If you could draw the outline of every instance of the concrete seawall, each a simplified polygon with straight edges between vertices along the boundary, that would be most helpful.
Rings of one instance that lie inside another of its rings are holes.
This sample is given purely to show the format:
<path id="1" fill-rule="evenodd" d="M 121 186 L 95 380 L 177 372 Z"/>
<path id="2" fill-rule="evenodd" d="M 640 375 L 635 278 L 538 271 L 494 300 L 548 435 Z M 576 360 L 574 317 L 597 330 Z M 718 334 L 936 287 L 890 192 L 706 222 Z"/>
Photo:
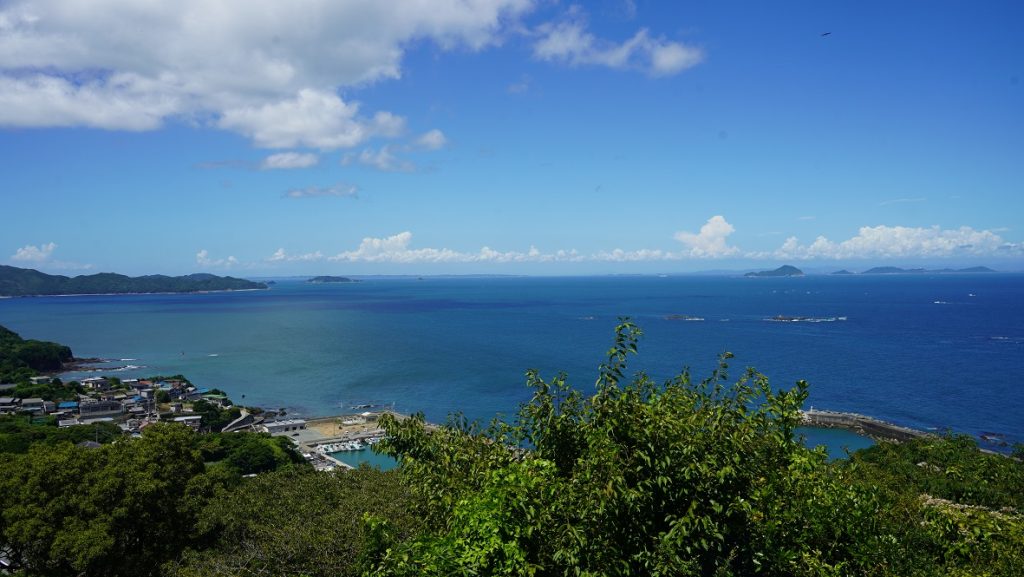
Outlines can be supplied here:
<path id="1" fill-rule="evenodd" d="M 817 410 L 812 409 L 801 412 L 803 424 L 807 426 L 826 428 L 841 428 L 865 435 L 875 440 L 900 441 L 905 441 L 927 436 L 927 432 L 900 426 L 860 414 Z"/>

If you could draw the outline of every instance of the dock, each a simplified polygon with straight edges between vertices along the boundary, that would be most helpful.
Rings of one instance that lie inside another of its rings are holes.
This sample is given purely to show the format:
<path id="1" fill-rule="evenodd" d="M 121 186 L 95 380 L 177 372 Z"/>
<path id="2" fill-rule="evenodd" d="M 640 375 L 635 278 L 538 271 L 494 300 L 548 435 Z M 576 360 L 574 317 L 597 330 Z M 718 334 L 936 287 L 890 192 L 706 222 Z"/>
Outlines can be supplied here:
<path id="1" fill-rule="evenodd" d="M 813 409 L 801 411 L 802 424 L 806 426 L 825 428 L 838 428 L 852 431 L 869 437 L 877 441 L 891 441 L 902 442 L 928 436 L 927 432 L 897 425 L 871 417 L 855 413 L 817 410 Z"/>

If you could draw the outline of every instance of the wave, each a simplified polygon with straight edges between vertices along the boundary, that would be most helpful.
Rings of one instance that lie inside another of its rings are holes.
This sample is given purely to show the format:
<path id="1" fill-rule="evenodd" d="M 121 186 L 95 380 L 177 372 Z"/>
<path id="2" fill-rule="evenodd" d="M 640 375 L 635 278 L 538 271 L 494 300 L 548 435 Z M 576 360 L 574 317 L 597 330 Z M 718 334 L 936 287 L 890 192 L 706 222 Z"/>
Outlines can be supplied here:
<path id="1" fill-rule="evenodd" d="M 106 369 L 113 371 L 123 371 L 139 369 L 146 368 L 145 366 L 141 365 L 128 364 L 120 367 L 116 367 L 111 369 Z"/>
<path id="2" fill-rule="evenodd" d="M 806 322 L 811 323 L 834 322 L 840 322 L 848 320 L 848 317 L 844 316 L 830 317 L 815 317 L 795 316 L 777 315 L 773 317 L 762 319 L 769 322 Z"/>

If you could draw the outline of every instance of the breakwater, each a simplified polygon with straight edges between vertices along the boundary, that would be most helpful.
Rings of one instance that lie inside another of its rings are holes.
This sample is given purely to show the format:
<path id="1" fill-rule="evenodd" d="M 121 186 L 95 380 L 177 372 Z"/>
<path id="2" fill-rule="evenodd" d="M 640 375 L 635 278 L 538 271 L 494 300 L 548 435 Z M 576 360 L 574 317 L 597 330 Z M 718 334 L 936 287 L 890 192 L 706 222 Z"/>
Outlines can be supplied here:
<path id="1" fill-rule="evenodd" d="M 811 410 L 801 411 L 802 421 L 805 426 L 828 428 L 840 428 L 863 434 L 877 441 L 895 441 L 900 442 L 919 438 L 930 434 L 923 431 L 897 425 L 871 417 L 855 413 L 816 410 L 812 408 Z"/>

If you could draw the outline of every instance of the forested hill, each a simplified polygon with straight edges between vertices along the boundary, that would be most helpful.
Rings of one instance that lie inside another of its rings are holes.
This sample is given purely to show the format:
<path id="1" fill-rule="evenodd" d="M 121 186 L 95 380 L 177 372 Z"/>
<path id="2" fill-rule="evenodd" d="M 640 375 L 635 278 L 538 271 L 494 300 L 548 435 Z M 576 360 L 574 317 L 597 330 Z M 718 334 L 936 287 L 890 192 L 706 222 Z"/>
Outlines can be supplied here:
<path id="1" fill-rule="evenodd" d="M 0 382 L 17 382 L 21 376 L 27 377 L 33 375 L 37 372 L 44 372 L 60 370 L 65 362 L 72 360 L 72 352 L 70 348 L 57 343 L 22 339 L 20 335 L 0 325 Z"/>
<path id="2" fill-rule="evenodd" d="M 221 277 L 210 274 L 194 274 L 175 277 L 156 275 L 133 277 L 112 273 L 102 273 L 72 277 L 42 273 L 36 270 L 0 265 L 0 296 L 28 296 L 90 294 L 174 293 L 237 290 L 266 289 L 266 284 L 230 277 Z"/>

